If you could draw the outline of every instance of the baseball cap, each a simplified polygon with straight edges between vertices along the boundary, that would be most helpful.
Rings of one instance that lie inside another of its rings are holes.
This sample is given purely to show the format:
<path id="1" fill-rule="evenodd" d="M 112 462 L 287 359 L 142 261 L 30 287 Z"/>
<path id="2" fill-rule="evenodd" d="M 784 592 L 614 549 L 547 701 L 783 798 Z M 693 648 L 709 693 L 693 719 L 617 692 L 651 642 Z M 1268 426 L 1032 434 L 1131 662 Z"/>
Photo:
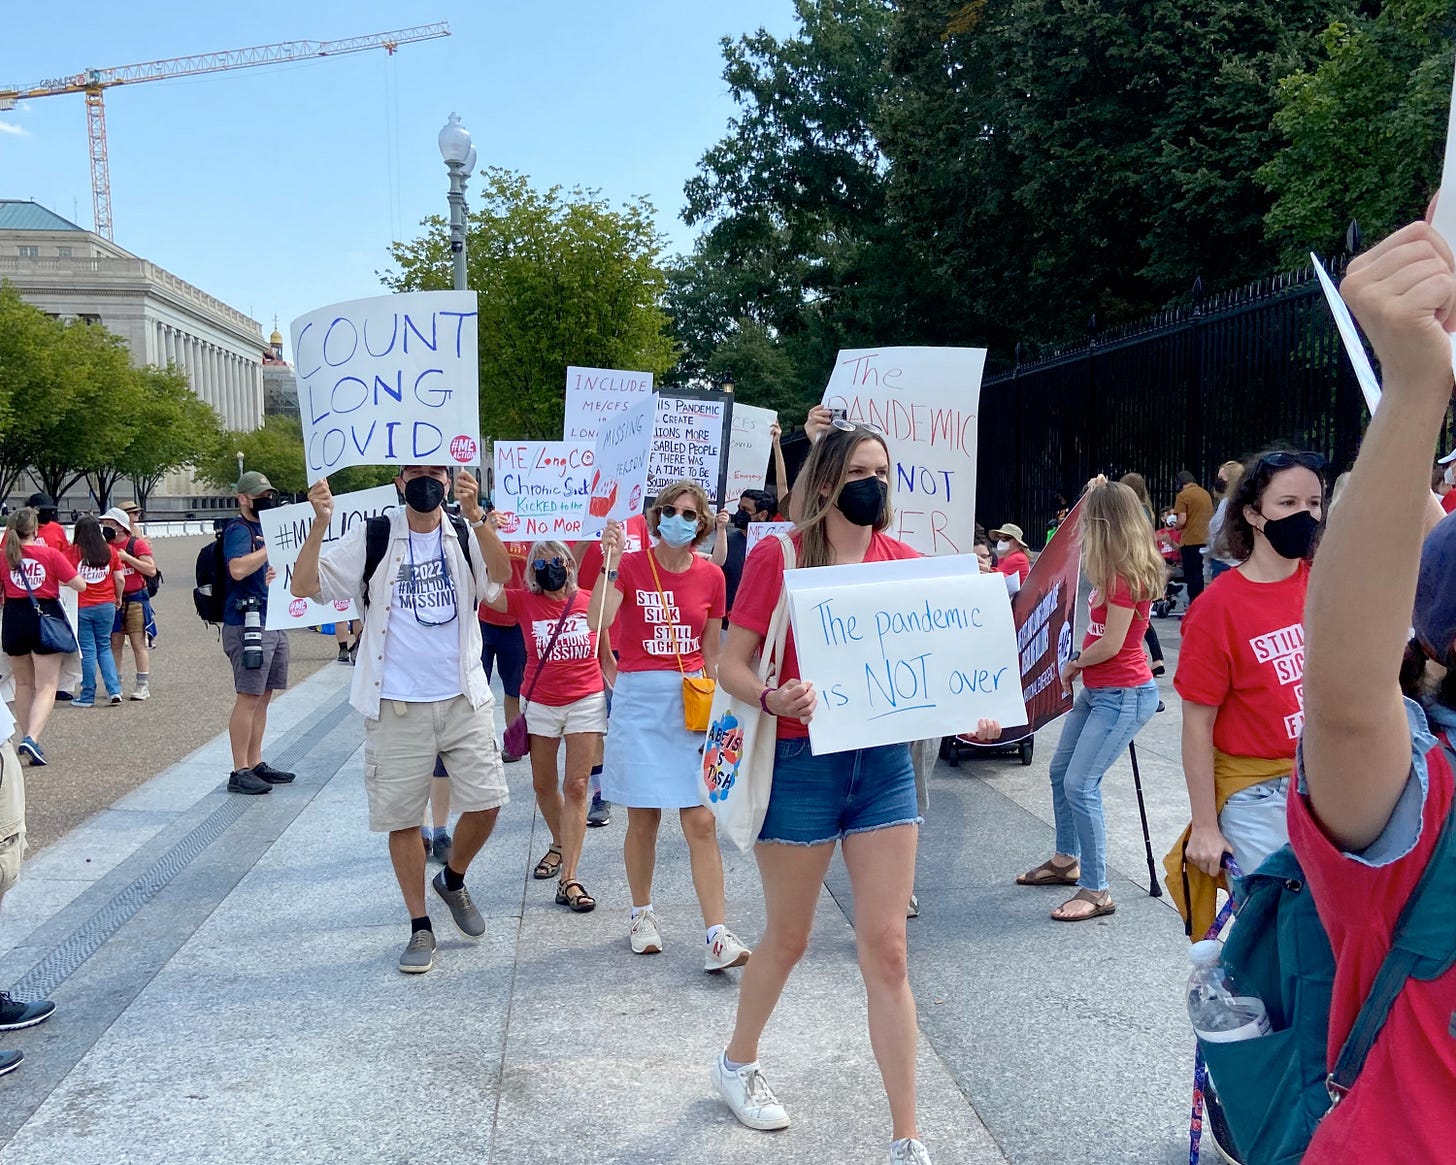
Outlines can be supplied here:
<path id="1" fill-rule="evenodd" d="M 1422 550 L 1412 622 L 1414 634 L 1438 662 L 1451 667 L 1450 655 L 1453 642 L 1456 638 L 1456 521 L 1448 516 L 1438 524 L 1427 537 Z"/>
<path id="2" fill-rule="evenodd" d="M 1437 459 L 1437 464 L 1441 464 L 1446 465 L 1456 461 L 1456 450 L 1453 451 Z"/>
<path id="3" fill-rule="evenodd" d="M 124 529 L 129 529 L 131 525 L 131 516 L 119 507 L 112 507 L 103 514 L 99 520 L 115 522 Z"/>
<path id="4" fill-rule="evenodd" d="M 237 485 L 237 492 L 250 497 L 256 497 L 270 491 L 276 491 L 266 476 L 258 471 L 246 471 L 240 478 Z"/>
<path id="5" fill-rule="evenodd" d="M 40 509 L 41 508 L 53 508 L 56 504 L 50 496 L 43 492 L 36 492 L 29 497 L 25 503 L 27 507 Z"/>

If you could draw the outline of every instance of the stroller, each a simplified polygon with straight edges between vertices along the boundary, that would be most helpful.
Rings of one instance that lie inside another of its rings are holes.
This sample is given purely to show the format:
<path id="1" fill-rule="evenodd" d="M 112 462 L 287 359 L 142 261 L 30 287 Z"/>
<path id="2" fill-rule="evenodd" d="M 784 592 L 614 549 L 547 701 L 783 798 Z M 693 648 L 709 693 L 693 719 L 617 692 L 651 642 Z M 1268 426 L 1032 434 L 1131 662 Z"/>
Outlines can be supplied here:
<path id="1" fill-rule="evenodd" d="M 1161 529 L 1157 541 L 1159 551 L 1165 562 L 1167 569 L 1164 595 L 1151 603 L 1151 616 L 1158 618 L 1167 618 L 1175 612 L 1185 589 L 1180 548 L 1172 538 L 1163 538 Z"/>

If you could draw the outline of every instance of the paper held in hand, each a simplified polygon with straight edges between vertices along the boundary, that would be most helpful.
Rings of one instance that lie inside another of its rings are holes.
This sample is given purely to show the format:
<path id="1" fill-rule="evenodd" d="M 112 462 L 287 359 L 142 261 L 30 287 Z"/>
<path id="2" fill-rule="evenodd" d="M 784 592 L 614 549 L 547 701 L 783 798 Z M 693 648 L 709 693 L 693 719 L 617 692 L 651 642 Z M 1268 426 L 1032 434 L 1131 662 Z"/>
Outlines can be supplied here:
<path id="1" fill-rule="evenodd" d="M 793 570 L 784 575 L 801 677 L 815 686 L 819 699 L 808 729 L 813 753 L 817 755 L 975 731 L 980 718 L 996 719 L 1005 730 L 1027 724 L 1010 602 L 1000 575 L 981 575 L 975 556 L 949 556 Z"/>

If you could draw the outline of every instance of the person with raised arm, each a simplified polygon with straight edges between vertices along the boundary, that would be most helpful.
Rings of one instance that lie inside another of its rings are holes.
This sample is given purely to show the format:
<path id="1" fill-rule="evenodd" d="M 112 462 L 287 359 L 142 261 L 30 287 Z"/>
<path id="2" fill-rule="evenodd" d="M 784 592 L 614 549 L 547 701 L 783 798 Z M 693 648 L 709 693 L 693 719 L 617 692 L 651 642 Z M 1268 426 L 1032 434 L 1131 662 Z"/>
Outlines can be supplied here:
<path id="1" fill-rule="evenodd" d="M 1340 1051 L 1389 947 L 1393 928 L 1435 849 L 1454 796 L 1448 734 L 1456 724 L 1456 702 L 1443 693 L 1424 708 L 1403 698 L 1399 680 L 1412 621 L 1420 654 L 1450 670 L 1456 663 L 1456 573 L 1444 568 L 1456 528 L 1443 521 L 1421 548 L 1431 515 L 1430 470 L 1453 390 L 1451 332 L 1456 323 L 1456 268 L 1448 243 L 1425 221 L 1399 230 L 1351 264 L 1340 290 L 1374 348 L 1383 372 L 1383 397 L 1367 431 L 1345 494 L 1333 510 L 1310 577 L 1305 615 L 1304 730 L 1289 807 L 1289 833 L 1332 947 L 1336 968 L 1329 1023 L 1329 1057 Z M 1329 1165 L 1448 1160 L 1456 1137 L 1456 1043 L 1449 1024 L 1456 1011 L 1456 971 L 1448 970 L 1432 981 L 1407 980 L 1352 1088 L 1320 1122 L 1305 1159 Z M 1396 1098 L 1403 1110 L 1419 1117 L 1393 1124 Z M 1379 569 L 1371 569 L 1370 547 L 1380 547 Z"/>

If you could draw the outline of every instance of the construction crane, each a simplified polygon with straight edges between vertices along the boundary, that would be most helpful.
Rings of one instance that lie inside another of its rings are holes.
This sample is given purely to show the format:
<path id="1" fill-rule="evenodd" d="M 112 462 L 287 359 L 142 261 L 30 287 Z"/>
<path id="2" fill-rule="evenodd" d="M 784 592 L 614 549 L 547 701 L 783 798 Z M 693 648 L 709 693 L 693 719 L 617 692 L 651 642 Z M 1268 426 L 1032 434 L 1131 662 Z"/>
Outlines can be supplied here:
<path id="1" fill-rule="evenodd" d="M 13 109 L 19 101 L 64 94 L 84 93 L 87 112 L 95 232 L 111 241 L 113 229 L 103 91 L 115 86 L 355 53 L 381 47 L 392 56 L 399 45 L 450 36 L 449 24 L 441 22 L 394 31 L 333 41 L 298 41 L 161 60 L 107 69 L 91 69 L 75 74 L 17 87 L 0 86 L 0 111 Z"/>

